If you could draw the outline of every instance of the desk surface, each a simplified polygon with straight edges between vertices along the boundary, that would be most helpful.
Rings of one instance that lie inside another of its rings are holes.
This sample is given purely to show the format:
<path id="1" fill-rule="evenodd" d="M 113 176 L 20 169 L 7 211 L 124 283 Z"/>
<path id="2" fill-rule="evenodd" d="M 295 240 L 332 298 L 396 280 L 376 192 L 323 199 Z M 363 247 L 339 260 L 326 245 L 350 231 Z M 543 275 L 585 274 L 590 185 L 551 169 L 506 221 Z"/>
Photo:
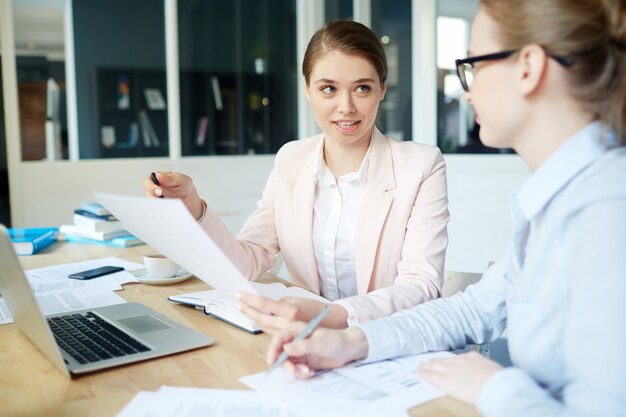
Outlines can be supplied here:
<path id="1" fill-rule="evenodd" d="M 67 416 L 94 417 L 115 416 L 140 390 L 157 390 L 163 385 L 231 389 L 247 389 L 237 378 L 266 369 L 265 354 L 270 338 L 266 334 L 252 335 L 204 314 L 198 310 L 167 301 L 167 295 L 208 289 L 207 285 L 195 277 L 177 285 L 165 286 L 150 286 L 142 284 L 126 284 L 118 294 L 127 300 L 141 302 L 170 318 L 215 338 L 217 342 L 211 347 L 128 365 L 69 379 L 62 376 L 56 369 L 18 329 L 14 324 L 0 325 L 0 416 Z M 58 242 L 40 254 L 19 258 L 26 269 L 112 256 L 141 263 L 143 254 L 150 251 L 150 247 L 142 246 L 124 249 L 64 243 Z M 479 415 L 474 409 L 450 397 L 445 397 L 412 409 L 410 416 L 470 417 Z"/>

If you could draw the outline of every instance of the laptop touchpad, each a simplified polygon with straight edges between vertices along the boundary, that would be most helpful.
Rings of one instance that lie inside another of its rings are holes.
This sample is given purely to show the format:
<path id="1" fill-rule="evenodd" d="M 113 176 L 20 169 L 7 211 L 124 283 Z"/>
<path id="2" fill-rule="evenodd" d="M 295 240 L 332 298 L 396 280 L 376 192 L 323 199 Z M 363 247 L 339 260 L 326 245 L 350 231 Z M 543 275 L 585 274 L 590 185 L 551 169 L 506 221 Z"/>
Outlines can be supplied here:
<path id="1" fill-rule="evenodd" d="M 121 324 L 137 334 L 152 332 L 169 329 L 173 327 L 153 317 L 148 315 L 143 316 L 139 316 L 123 319 L 117 320 L 117 322 Z"/>

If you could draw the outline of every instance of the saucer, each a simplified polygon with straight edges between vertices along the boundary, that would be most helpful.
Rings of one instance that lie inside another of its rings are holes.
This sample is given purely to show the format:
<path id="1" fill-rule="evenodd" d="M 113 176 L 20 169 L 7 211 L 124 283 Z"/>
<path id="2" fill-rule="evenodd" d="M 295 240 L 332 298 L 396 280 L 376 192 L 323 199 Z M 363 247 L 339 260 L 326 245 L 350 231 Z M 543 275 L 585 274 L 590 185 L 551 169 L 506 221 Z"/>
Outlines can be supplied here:
<path id="1" fill-rule="evenodd" d="M 179 271 L 176 275 L 168 278 L 160 278 L 156 279 L 149 276 L 146 269 L 141 269 L 133 272 L 133 273 L 139 282 L 150 285 L 166 285 L 178 283 L 182 282 L 188 279 L 194 275 L 184 270 Z"/>

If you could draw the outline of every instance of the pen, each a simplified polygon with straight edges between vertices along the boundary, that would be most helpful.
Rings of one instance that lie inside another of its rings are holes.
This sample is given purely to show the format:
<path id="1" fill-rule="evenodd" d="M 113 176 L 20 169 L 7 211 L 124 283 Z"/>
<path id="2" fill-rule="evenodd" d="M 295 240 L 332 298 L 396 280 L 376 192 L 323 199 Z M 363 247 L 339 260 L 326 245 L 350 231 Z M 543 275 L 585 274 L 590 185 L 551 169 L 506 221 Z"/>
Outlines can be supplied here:
<path id="1" fill-rule="evenodd" d="M 304 339 L 310 335 L 319 325 L 328 313 L 332 305 L 328 304 L 309 322 L 306 326 L 293 340 L 293 342 L 299 341 Z M 265 374 L 266 377 L 273 371 L 277 368 L 287 359 L 289 355 L 283 351 L 274 363 L 268 369 Z"/>
<path id="2" fill-rule="evenodd" d="M 155 185 L 160 186 L 160 184 L 156 176 L 155 172 L 151 172 L 150 176 L 152 181 Z M 159 198 L 163 198 L 163 195 L 160 195 Z"/>

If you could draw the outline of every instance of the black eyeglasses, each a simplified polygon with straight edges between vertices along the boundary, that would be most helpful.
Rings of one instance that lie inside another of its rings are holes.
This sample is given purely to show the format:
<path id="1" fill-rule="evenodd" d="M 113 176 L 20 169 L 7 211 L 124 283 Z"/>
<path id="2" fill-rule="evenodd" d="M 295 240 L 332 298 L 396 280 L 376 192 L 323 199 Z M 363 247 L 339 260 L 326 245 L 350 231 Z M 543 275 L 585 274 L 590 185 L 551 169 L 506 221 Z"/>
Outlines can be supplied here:
<path id="1" fill-rule="evenodd" d="M 465 91 L 469 92 L 471 86 L 474 78 L 474 65 L 476 62 L 505 59 L 519 51 L 519 49 L 506 51 L 484 55 L 471 57 L 464 59 L 459 59 L 455 61 L 456 65 L 457 74 L 460 80 L 462 86 Z M 552 54 L 548 54 L 548 56 L 556 60 L 557 62 L 565 67 L 571 67 L 574 62 L 571 58 Z"/>

